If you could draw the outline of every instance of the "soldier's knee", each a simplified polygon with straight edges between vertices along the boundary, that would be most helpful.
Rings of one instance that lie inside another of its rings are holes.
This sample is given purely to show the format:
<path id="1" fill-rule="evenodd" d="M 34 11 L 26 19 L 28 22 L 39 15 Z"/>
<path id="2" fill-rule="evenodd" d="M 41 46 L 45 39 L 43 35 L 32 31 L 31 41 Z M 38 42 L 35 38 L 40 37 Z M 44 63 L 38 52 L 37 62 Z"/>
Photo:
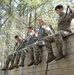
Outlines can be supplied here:
<path id="1" fill-rule="evenodd" d="M 25 51 L 21 51 L 21 55 L 25 55 Z"/>
<path id="2" fill-rule="evenodd" d="M 45 43 L 48 44 L 46 43 L 51 43 L 53 40 L 51 36 L 47 36 L 44 40 Z"/>
<path id="3" fill-rule="evenodd" d="M 33 52 L 34 52 L 38 49 L 38 45 L 36 44 L 34 44 L 33 47 Z"/>
<path id="4" fill-rule="evenodd" d="M 16 52 L 16 56 L 20 55 L 21 53 L 21 51 L 17 51 L 19 52 Z"/>
<path id="5" fill-rule="evenodd" d="M 9 60 L 11 60 L 13 58 L 13 54 L 11 54 L 6 58 Z"/>
<path id="6" fill-rule="evenodd" d="M 40 41 L 36 44 L 40 47 L 41 47 L 45 45 L 45 42 L 44 41 Z"/>
<path id="7" fill-rule="evenodd" d="M 57 33 L 54 35 L 55 41 L 61 40 L 62 38 L 62 37 L 61 33 Z"/>
<path id="8" fill-rule="evenodd" d="M 61 33 L 57 32 L 54 36 L 56 37 L 61 36 Z"/>
<path id="9" fill-rule="evenodd" d="M 45 44 L 47 41 L 48 43 L 48 40 L 46 36 L 44 39 Z"/>
<path id="10" fill-rule="evenodd" d="M 38 44 L 34 44 L 33 47 L 34 48 L 38 47 Z"/>
<path id="11" fill-rule="evenodd" d="M 32 47 L 29 46 L 27 49 L 28 53 L 32 52 L 33 51 Z"/>

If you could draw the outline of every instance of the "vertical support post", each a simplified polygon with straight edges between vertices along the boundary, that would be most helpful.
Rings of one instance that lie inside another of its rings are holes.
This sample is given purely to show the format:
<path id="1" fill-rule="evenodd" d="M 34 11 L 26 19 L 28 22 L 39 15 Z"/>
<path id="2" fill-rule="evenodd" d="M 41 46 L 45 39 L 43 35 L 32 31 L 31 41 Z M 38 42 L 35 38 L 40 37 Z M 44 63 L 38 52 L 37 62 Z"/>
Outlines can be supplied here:
<path id="1" fill-rule="evenodd" d="M 22 69 L 21 75 L 25 75 L 24 72 L 25 71 L 23 66 Z"/>
<path id="2" fill-rule="evenodd" d="M 33 65 L 32 68 L 32 75 L 36 75 L 35 72 L 35 65 Z"/>

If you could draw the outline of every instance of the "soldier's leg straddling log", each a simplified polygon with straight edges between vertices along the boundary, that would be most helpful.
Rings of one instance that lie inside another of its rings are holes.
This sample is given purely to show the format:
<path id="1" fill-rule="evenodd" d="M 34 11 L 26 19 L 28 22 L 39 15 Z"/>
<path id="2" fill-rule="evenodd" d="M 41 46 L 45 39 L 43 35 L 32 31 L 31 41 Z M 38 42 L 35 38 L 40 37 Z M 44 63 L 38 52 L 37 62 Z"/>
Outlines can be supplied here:
<path id="1" fill-rule="evenodd" d="M 28 66 L 32 66 L 34 63 L 34 59 L 33 48 L 33 44 L 29 46 L 28 45 L 28 49 L 27 47 L 29 56 L 30 60 L 30 64 L 29 62 Z"/>
<path id="2" fill-rule="evenodd" d="M 63 49 L 62 50 L 63 46 L 63 43 L 62 45 L 63 41 L 62 36 L 60 33 L 56 33 L 54 37 L 56 44 L 56 45 L 58 49 L 58 54 L 56 60 L 59 60 L 63 58 L 64 56 L 62 51 Z"/>
<path id="3" fill-rule="evenodd" d="M 35 59 L 34 65 L 38 65 L 41 61 L 41 56 L 42 52 L 41 49 L 43 49 L 39 47 L 38 44 L 34 44 L 33 47 L 34 57 L 34 61 Z"/>
<path id="4" fill-rule="evenodd" d="M 16 68 L 20 67 L 18 66 L 20 65 L 18 65 L 20 60 L 21 54 L 22 53 L 17 51 L 16 54 L 15 62 L 13 66 Z"/>
<path id="5" fill-rule="evenodd" d="M 12 57 L 10 57 L 11 61 L 11 64 L 9 68 L 7 69 L 9 70 L 14 69 L 13 64 L 14 66 L 14 62 L 16 55 L 14 53 Z"/>
<path id="6" fill-rule="evenodd" d="M 13 57 L 13 54 L 10 54 L 7 58 L 5 64 L 5 66 L 0 70 L 4 70 L 2 71 L 7 70 L 8 70 L 8 67 L 10 62 Z"/>
<path id="7" fill-rule="evenodd" d="M 56 61 L 61 59 L 66 56 L 63 55 L 63 36 L 71 34 L 69 33 L 71 32 L 63 31 L 59 31 L 59 32 L 55 34 L 54 38 L 56 43 L 56 45 L 58 49 L 58 54 L 56 60 Z"/>
<path id="8" fill-rule="evenodd" d="M 21 52 L 21 62 L 19 64 L 20 67 L 24 67 L 25 55 L 25 51 L 23 49 Z"/>
<path id="9" fill-rule="evenodd" d="M 45 43 L 45 47 L 48 53 L 48 58 L 46 62 L 47 63 L 48 63 L 55 59 L 55 56 L 54 56 L 52 48 L 51 43 L 55 41 L 54 40 L 53 35 L 49 35 L 51 36 L 46 36 L 48 37 L 44 38 Z"/>

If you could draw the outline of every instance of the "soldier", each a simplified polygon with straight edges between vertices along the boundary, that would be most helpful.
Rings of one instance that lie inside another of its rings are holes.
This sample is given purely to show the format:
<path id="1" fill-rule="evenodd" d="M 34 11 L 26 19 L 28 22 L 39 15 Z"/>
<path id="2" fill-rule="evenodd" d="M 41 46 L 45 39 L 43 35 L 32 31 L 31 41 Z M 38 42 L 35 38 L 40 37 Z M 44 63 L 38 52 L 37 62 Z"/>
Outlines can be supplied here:
<path id="1" fill-rule="evenodd" d="M 24 47 L 22 51 L 21 49 L 20 51 L 16 53 L 16 57 L 15 64 L 14 63 L 13 67 L 18 68 L 20 65 L 20 67 L 24 67 L 25 54 L 25 52 L 23 51 L 27 51 L 26 47 L 25 50 L 24 49 Z M 37 37 L 37 35 L 34 31 L 32 27 L 31 26 L 29 27 L 28 28 L 29 35 L 26 39 L 25 47 L 29 46 L 27 45 L 34 43 Z M 21 57 L 21 62 L 19 64 L 20 59 Z"/>
<path id="2" fill-rule="evenodd" d="M 10 67 L 14 64 L 14 60 L 16 55 L 15 53 L 13 54 L 11 54 L 7 57 L 5 65 L 2 69 L 3 70 L 7 70 L 10 62 L 11 62 L 11 66 Z M 16 40 L 15 49 L 13 50 L 17 51 L 24 47 L 24 45 L 23 45 L 20 47 L 19 48 L 20 42 L 21 44 L 23 40 L 17 35 L 15 37 Z"/>
<path id="3" fill-rule="evenodd" d="M 34 31 L 32 27 L 30 27 L 32 26 L 28 27 L 29 36 L 27 38 L 27 45 L 29 45 L 33 43 L 37 40 L 38 36 Z"/>
<path id="4" fill-rule="evenodd" d="M 28 66 L 32 66 L 34 63 L 34 65 L 38 65 L 41 61 L 41 56 L 42 52 L 41 51 L 41 47 L 45 45 L 45 43 L 43 41 L 44 37 L 46 37 L 49 33 L 51 36 L 52 31 L 51 30 L 48 26 L 46 26 L 44 21 L 40 19 L 41 20 L 37 20 L 39 21 L 40 29 L 38 35 L 38 40 L 33 44 L 29 45 L 28 50 L 28 52 L 30 56 L 29 56 L 31 60 L 29 64 L 28 65 Z"/>
<path id="5" fill-rule="evenodd" d="M 74 17 L 74 12 L 70 6 L 68 4 L 68 7 L 70 11 L 70 12 L 65 15 L 65 13 L 63 11 L 63 5 L 57 5 L 55 8 L 56 13 L 59 15 L 58 26 L 57 31 L 54 35 L 50 35 L 45 38 L 44 40 L 46 44 L 47 47 L 49 47 L 48 54 L 49 52 L 49 58 L 47 59 L 47 63 L 51 62 L 52 60 L 52 55 L 53 51 L 52 48 L 51 43 L 55 42 L 58 50 L 58 54 L 56 58 L 56 61 L 62 59 L 64 56 L 62 51 L 63 49 L 63 37 L 70 34 L 71 32 L 71 24 L 70 26 L 71 22 L 71 21 Z"/>

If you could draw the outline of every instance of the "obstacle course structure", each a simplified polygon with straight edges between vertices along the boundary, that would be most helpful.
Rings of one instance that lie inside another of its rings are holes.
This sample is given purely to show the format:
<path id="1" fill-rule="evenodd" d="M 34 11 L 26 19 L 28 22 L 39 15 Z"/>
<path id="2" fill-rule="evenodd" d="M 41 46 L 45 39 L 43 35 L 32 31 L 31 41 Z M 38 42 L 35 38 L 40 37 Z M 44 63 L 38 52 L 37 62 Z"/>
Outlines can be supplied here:
<path id="1" fill-rule="evenodd" d="M 58 61 L 53 60 L 52 62 L 48 64 L 48 68 L 47 75 L 74 75 L 74 34 L 72 34 L 70 35 L 65 37 L 64 40 L 65 40 L 63 45 L 65 46 L 63 47 L 64 49 L 63 53 L 67 56 L 66 57 Z M 42 55 L 42 63 L 40 63 L 40 64 L 36 66 L 34 65 L 30 67 L 27 67 L 27 65 L 29 61 L 28 55 L 26 55 L 26 58 L 24 64 L 26 65 L 22 68 L 23 67 L 16 68 L 10 71 L 3 72 L 0 74 L 5 75 L 45 75 L 46 67 L 47 63 L 46 65 L 47 53 L 47 51 L 45 50 L 43 50 Z M 54 53 L 55 57 L 56 56 L 58 51 L 57 50 L 55 43 L 52 44 L 52 45 Z"/>

